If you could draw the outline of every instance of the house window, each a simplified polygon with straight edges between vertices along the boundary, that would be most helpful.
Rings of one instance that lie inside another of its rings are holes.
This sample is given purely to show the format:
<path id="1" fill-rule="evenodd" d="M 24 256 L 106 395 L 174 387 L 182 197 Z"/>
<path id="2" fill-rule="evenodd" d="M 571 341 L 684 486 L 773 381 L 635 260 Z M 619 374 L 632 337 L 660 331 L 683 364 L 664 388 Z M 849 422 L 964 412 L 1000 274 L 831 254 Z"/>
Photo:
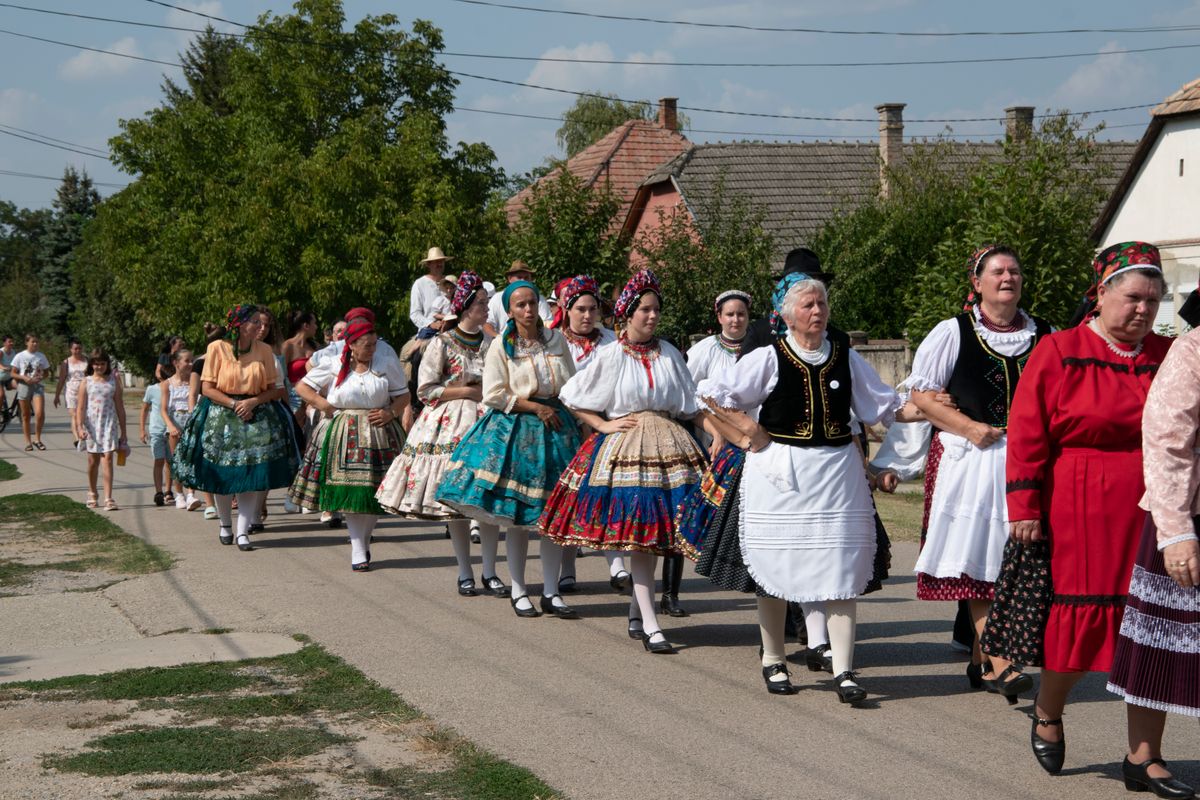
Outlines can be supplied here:
<path id="1" fill-rule="evenodd" d="M 1184 174 L 1184 159 L 1181 158 L 1179 161 L 1179 175 L 1181 178 Z"/>

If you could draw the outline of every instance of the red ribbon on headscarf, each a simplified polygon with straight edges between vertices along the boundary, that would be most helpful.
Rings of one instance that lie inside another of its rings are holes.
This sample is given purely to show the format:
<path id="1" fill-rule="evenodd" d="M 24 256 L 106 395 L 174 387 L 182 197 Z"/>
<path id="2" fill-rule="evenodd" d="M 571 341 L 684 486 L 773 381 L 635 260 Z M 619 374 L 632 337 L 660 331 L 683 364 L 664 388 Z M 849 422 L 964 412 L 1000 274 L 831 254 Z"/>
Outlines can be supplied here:
<path id="1" fill-rule="evenodd" d="M 349 374 L 351 369 L 351 344 L 364 336 L 375 332 L 374 323 L 361 321 L 350 324 L 347 328 L 344 337 L 345 345 L 341 357 L 341 367 L 334 386 L 340 386 Z"/>

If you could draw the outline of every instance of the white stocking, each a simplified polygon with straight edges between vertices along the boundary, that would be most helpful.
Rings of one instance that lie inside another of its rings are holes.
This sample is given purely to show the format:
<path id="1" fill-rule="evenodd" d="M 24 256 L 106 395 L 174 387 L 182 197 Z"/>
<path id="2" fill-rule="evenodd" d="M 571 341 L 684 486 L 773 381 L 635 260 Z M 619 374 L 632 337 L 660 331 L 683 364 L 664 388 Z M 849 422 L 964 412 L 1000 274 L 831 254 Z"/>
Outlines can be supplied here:
<path id="1" fill-rule="evenodd" d="M 346 513 L 345 517 L 351 546 L 351 564 L 367 562 L 368 545 L 370 536 L 378 519 L 377 515 L 354 513 Z"/>
<path id="2" fill-rule="evenodd" d="M 496 577 L 496 566 L 499 536 L 499 529 L 495 524 L 478 522 L 481 543 L 482 577 Z"/>
<path id="3" fill-rule="evenodd" d="M 651 553 L 633 552 L 630 559 L 633 582 L 633 596 L 641 613 L 643 629 L 648 637 L 662 630 L 657 619 L 655 607 L 655 589 L 657 556 Z"/>
<path id="4" fill-rule="evenodd" d="M 563 562 L 564 548 L 543 535 L 540 539 L 540 557 L 543 576 L 542 594 L 546 597 L 551 597 L 558 594 L 558 582 Z"/>
<path id="5" fill-rule="evenodd" d="M 853 654 L 856 631 L 856 600 L 834 600 L 826 601 L 828 616 L 828 627 L 834 676 L 853 669 Z"/>
<path id="6" fill-rule="evenodd" d="M 621 551 L 603 551 L 608 564 L 610 573 L 610 577 L 615 577 L 621 572 L 629 572 L 625 564 L 624 553 Z"/>
<path id="7" fill-rule="evenodd" d="M 804 622 L 807 634 L 807 646 L 811 649 L 815 649 L 820 646 L 828 644 L 829 640 L 826 601 L 821 601 L 804 602 L 801 606 L 804 616 Z"/>
<path id="8" fill-rule="evenodd" d="M 232 507 L 233 495 L 213 495 L 214 503 L 217 509 L 220 527 L 229 530 L 232 534 Z"/>
<path id="9" fill-rule="evenodd" d="M 250 525 L 259 522 L 265 492 L 261 491 L 237 493 L 238 511 L 237 533 L 239 545 L 243 543 L 241 537 L 248 536 Z"/>
<path id="10" fill-rule="evenodd" d="M 785 662 L 785 635 L 784 630 L 788 603 L 783 599 L 772 597 L 757 597 L 757 608 L 761 640 L 763 648 L 762 665 L 766 667 Z"/>
<path id="11" fill-rule="evenodd" d="M 521 526 L 509 526 L 506 530 L 506 555 L 510 574 L 511 590 L 511 597 L 515 599 L 527 593 L 525 582 L 525 567 L 528 554 L 529 540 L 529 533 L 528 528 Z"/>
<path id="12" fill-rule="evenodd" d="M 450 536 L 458 568 L 458 581 L 474 578 L 470 557 L 470 538 L 469 533 L 470 521 L 466 519 L 455 519 L 447 521 L 447 526 Z"/>

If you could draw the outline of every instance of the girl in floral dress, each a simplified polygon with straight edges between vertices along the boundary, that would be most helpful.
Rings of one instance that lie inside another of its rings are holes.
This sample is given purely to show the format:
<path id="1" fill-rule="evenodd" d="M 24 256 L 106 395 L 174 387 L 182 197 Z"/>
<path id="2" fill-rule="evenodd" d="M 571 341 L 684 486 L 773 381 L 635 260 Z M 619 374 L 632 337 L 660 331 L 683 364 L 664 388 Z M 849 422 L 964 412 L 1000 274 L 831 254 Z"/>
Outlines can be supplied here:
<path id="1" fill-rule="evenodd" d="M 105 494 L 105 508 L 111 512 L 119 509 L 112 496 L 113 474 L 113 453 L 126 443 L 126 420 L 120 383 L 113 378 L 110 356 L 99 348 L 92 353 L 85 371 L 85 379 L 79 386 L 73 423 L 75 439 L 84 441 L 88 455 L 88 476 L 89 488 L 87 506 L 94 509 L 97 504 L 97 477 L 102 463 Z"/>

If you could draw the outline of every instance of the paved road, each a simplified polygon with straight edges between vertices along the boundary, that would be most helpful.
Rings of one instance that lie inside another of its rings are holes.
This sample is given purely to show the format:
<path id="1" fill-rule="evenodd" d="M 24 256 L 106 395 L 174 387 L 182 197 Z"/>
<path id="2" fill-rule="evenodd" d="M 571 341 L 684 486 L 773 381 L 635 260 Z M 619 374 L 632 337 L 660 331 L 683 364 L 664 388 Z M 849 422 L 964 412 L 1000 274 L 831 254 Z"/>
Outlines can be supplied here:
<path id="1" fill-rule="evenodd" d="M 195 514 L 152 506 L 148 449 L 138 448 L 118 474 L 120 511 L 110 516 L 124 528 L 180 557 L 173 571 L 120 583 L 102 593 L 140 636 L 210 628 L 307 634 L 437 719 L 505 757 L 523 764 L 575 800 L 634 797 L 739 800 L 743 798 L 1096 798 L 1125 796 L 1118 772 L 1124 744 L 1124 705 L 1104 691 L 1101 676 L 1088 677 L 1067 713 L 1068 763 L 1061 777 L 1042 774 L 1028 749 L 1028 699 L 1011 709 L 995 696 L 967 692 L 963 659 L 948 649 L 952 605 L 914 601 L 914 546 L 897 546 L 893 580 L 860 604 L 858 664 L 873 701 L 861 710 L 839 705 L 825 677 L 797 671 L 804 690 L 794 697 L 770 697 L 761 685 L 753 598 L 722 592 L 688 571 L 681 598 L 694 615 L 665 625 L 680 654 L 653 657 L 624 635 L 627 601 L 608 590 L 604 559 L 589 556 L 578 561 L 584 593 L 572 600 L 583 620 L 517 619 L 504 599 L 457 597 L 451 549 L 438 528 L 387 521 L 378 530 L 371 573 L 352 574 L 345 539 L 303 517 L 282 515 L 277 492 L 267 532 L 256 537 L 254 553 L 217 545 L 215 526 Z M 46 452 L 23 453 L 19 427 L 0 436 L 0 456 L 18 465 L 26 477 L 0 486 L 0 492 L 62 492 L 83 500 L 83 456 L 71 451 L 64 414 L 50 410 Z M 1181 776 L 1200 786 L 1200 729 L 1193 718 L 1171 717 L 1167 729 L 1167 750 Z M 60 610 L 64 641 L 104 635 L 70 625 L 70 611 Z M 20 599 L 0 599 L 0 634 L 7 614 Z M 6 633 L 0 649 L 19 654 L 21 644 Z M 96 596 L 79 593 L 80 610 Z M 536 559 L 531 559 L 529 577 L 540 575 Z M 54 623 L 37 635 L 55 636 Z"/>

